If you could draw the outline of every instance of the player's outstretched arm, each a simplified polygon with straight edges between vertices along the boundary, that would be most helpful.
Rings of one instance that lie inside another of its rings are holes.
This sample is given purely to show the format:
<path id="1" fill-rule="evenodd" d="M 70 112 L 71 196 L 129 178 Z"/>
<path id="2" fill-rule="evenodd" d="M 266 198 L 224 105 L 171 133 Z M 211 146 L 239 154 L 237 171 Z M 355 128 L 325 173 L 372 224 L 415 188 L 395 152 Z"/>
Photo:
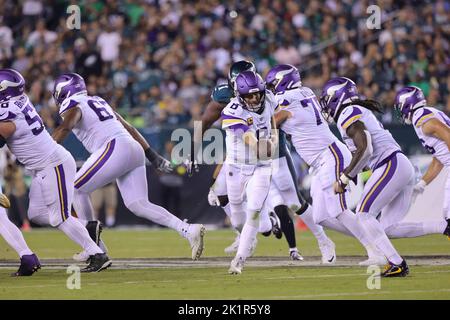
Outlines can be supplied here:
<path id="1" fill-rule="evenodd" d="M 81 112 L 79 108 L 75 107 L 68 110 L 61 114 L 63 121 L 57 128 L 53 131 L 52 136 L 55 141 L 60 144 L 65 140 L 68 135 L 76 125 L 81 118 Z"/>
<path id="2" fill-rule="evenodd" d="M 169 172 L 173 171 L 171 164 L 168 160 L 164 158 L 151 148 L 151 147 L 145 139 L 139 132 L 138 130 L 131 125 L 125 120 L 116 112 L 115 113 L 118 120 L 125 128 L 130 134 L 142 147 L 144 151 L 146 158 L 153 164 L 157 170 L 164 172 Z"/>
<path id="3" fill-rule="evenodd" d="M 6 144 L 6 140 L 11 136 L 13 135 L 16 129 L 14 122 L 8 121 L 3 121 L 1 122 L 0 123 L 0 148 L 4 146 Z"/>
<path id="4" fill-rule="evenodd" d="M 198 172 L 199 170 L 197 162 L 197 156 L 196 151 L 201 149 L 202 141 L 204 133 L 208 129 L 212 126 L 214 122 L 220 119 L 221 113 L 225 105 L 213 100 L 211 100 L 206 107 L 204 112 L 201 118 L 201 132 L 194 130 L 194 133 L 191 145 L 191 153 L 189 158 L 186 163 L 187 172 L 189 176 L 192 176 L 193 172 L 194 171 Z"/>

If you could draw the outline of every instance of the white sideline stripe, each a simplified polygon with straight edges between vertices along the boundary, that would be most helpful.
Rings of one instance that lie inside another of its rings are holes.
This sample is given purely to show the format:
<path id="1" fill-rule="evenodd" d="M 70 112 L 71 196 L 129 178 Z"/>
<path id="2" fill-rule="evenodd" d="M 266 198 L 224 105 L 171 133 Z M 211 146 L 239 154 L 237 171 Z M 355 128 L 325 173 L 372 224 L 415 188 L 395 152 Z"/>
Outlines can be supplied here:
<path id="1" fill-rule="evenodd" d="M 341 277 L 367 276 L 366 273 L 353 273 L 349 274 L 343 274 L 302 276 L 282 277 L 273 277 L 257 278 L 260 280 L 269 280 L 292 279 L 304 279 L 310 278 L 314 279 L 318 278 Z M 134 284 L 153 283 L 170 283 L 179 282 L 179 280 L 143 280 L 141 281 L 130 281 L 110 283 L 96 282 L 90 282 L 84 285 L 92 286 L 101 285 L 107 286 L 110 285 Z M 65 286 L 60 284 L 47 284 L 49 285 L 9 286 L 2 286 L 2 288 L 9 289 L 36 288 L 56 287 Z M 450 270 L 435 270 L 437 271 L 414 272 L 414 274 L 421 274 L 444 273 L 450 273 Z M 186 279 L 187 281 L 192 282 L 204 282 L 211 281 L 208 279 Z M 223 276 L 225 280 L 230 279 L 236 279 L 236 276 L 231 276 L 224 273 Z M 438 291 L 449 291 L 450 293 L 450 288 L 448 289 L 430 290 L 431 292 Z M 338 293 L 341 295 L 349 295 L 354 293 Z M 278 297 L 274 296 L 270 298 L 282 298 L 282 296 Z M 297 297 L 295 296 L 285 296 L 288 297 Z M 248 278 L 244 280 L 252 280 Z M 412 290 L 407 292 L 413 292 Z M 398 293 L 397 291 L 392 293 Z"/>
<path id="2" fill-rule="evenodd" d="M 408 294 L 423 293 L 446 292 L 450 292 L 450 289 L 425 290 L 413 290 L 391 291 L 384 291 L 374 289 L 376 290 L 372 290 L 365 292 L 359 292 L 337 293 L 314 294 L 308 295 L 303 295 L 281 296 L 271 296 L 266 299 L 284 299 L 295 298 L 299 299 L 318 298 L 332 297 L 353 296 L 364 296 L 377 295 L 400 294 Z M 237 299 L 239 298 L 234 298 Z"/>

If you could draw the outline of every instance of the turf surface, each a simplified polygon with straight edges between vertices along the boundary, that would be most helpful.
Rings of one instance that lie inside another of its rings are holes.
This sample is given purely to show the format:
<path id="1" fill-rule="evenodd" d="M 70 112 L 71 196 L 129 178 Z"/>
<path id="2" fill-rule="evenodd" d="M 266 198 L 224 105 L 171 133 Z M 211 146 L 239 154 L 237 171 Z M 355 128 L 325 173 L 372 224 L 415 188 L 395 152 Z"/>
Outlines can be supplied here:
<path id="1" fill-rule="evenodd" d="M 247 266 L 242 275 L 236 276 L 227 275 L 227 267 L 193 267 L 129 269 L 112 269 L 96 274 L 81 274 L 81 290 L 68 290 L 66 284 L 69 274 L 62 268 L 44 268 L 31 277 L 12 278 L 8 275 L 15 269 L 0 267 L 0 299 L 450 299 L 450 242 L 443 236 L 436 235 L 413 239 L 402 239 L 394 240 L 394 244 L 404 256 L 444 255 L 444 265 L 411 265 L 411 273 L 407 278 L 393 279 L 381 279 L 380 289 L 369 290 L 367 287 L 368 275 L 364 267 L 305 267 L 300 261 L 284 267 Z M 170 230 L 105 230 L 103 237 L 109 248 L 111 259 L 144 258 L 168 258 L 184 260 L 190 256 L 190 250 L 186 241 Z M 27 242 L 43 261 L 47 259 L 68 259 L 79 249 L 59 231 L 34 230 L 25 234 Z M 223 249 L 233 241 L 234 235 L 230 230 L 207 231 L 205 238 L 204 261 L 217 257 L 223 261 L 232 260 L 223 253 Z M 285 257 L 288 262 L 286 241 L 259 236 L 259 242 L 254 258 L 265 256 Z M 337 256 L 360 256 L 363 261 L 363 250 L 354 239 L 332 232 L 327 232 L 336 244 Z M 306 261 L 308 257 L 321 255 L 310 232 L 297 233 L 298 246 Z M 17 259 L 16 254 L 0 239 L 0 262 Z"/>

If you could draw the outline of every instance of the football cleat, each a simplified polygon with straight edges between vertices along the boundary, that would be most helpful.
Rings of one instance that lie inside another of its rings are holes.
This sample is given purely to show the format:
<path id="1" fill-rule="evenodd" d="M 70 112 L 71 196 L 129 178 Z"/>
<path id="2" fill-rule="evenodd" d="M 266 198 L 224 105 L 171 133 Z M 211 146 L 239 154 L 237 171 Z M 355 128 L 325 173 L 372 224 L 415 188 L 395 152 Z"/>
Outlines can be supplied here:
<path id="1" fill-rule="evenodd" d="M 270 220 L 272 224 L 272 232 L 275 236 L 277 239 L 281 239 L 282 237 L 281 223 L 278 217 L 274 212 L 270 212 L 269 215 Z"/>
<path id="2" fill-rule="evenodd" d="M 304 259 L 300 254 L 298 250 L 299 249 L 294 249 L 290 250 L 290 256 L 291 260 L 298 261 L 303 261 Z"/>
<path id="3" fill-rule="evenodd" d="M 229 274 L 241 274 L 244 266 L 245 260 L 243 257 L 240 257 L 236 256 L 231 262 L 230 267 L 228 271 Z"/>
<path id="4" fill-rule="evenodd" d="M 86 273 L 99 272 L 106 269 L 110 266 L 111 266 L 112 262 L 109 258 L 105 253 L 98 253 L 90 256 L 88 260 L 89 265 L 81 270 L 81 272 Z"/>
<path id="5" fill-rule="evenodd" d="M 443 234 L 447 236 L 450 241 L 450 219 L 446 219 L 447 223 L 447 226 Z"/>
<path id="6" fill-rule="evenodd" d="M 188 229 L 187 238 L 190 244 L 192 251 L 192 260 L 197 260 L 201 257 L 204 247 L 204 240 L 203 242 L 204 235 L 206 231 L 205 227 L 201 224 L 191 224 Z"/>
<path id="7" fill-rule="evenodd" d="M 237 234 L 235 239 L 233 243 L 229 246 L 224 249 L 224 252 L 227 254 L 231 254 L 237 252 L 239 245 L 240 237 L 240 233 L 236 232 Z"/>
<path id="8" fill-rule="evenodd" d="M 319 248 L 321 252 L 322 256 L 322 263 L 325 264 L 335 264 L 336 260 L 335 246 L 334 242 L 329 239 L 325 242 L 323 242 L 319 244 Z"/>
<path id="9" fill-rule="evenodd" d="M 7 209 L 10 208 L 10 202 L 9 198 L 5 195 L 1 193 L 0 194 L 0 206 Z"/>
<path id="10" fill-rule="evenodd" d="M 400 265 L 397 265 L 390 262 L 386 265 L 384 270 L 382 274 L 380 275 L 383 277 L 404 277 L 409 274 L 409 268 L 404 259 Z"/>
<path id="11" fill-rule="evenodd" d="M 21 257 L 21 263 L 19 268 L 18 271 L 10 275 L 13 277 L 26 276 L 30 276 L 41 268 L 40 262 L 35 254 L 30 254 L 32 255 L 25 255 Z"/>

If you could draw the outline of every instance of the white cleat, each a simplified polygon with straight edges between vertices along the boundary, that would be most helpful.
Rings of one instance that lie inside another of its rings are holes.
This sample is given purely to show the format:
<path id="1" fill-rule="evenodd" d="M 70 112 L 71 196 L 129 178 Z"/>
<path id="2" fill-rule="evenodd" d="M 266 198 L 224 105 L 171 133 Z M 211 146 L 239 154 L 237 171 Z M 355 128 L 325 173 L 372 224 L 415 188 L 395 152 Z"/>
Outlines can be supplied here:
<path id="1" fill-rule="evenodd" d="M 241 274 L 244 266 L 245 260 L 243 257 L 240 257 L 236 256 L 231 262 L 230 267 L 228 271 L 229 274 Z"/>
<path id="2" fill-rule="evenodd" d="M 233 243 L 229 246 L 224 249 L 224 252 L 227 254 L 232 254 L 236 252 L 237 252 L 239 245 L 240 237 L 240 233 L 237 233 L 237 235 Z"/>
<path id="3" fill-rule="evenodd" d="M 363 266 L 380 265 L 386 265 L 387 263 L 387 259 L 383 256 L 373 256 L 371 257 L 370 257 L 366 260 L 359 262 L 359 266 Z"/>
<path id="4" fill-rule="evenodd" d="M 299 253 L 298 249 L 293 249 L 295 250 L 290 250 L 290 256 L 291 260 L 298 261 L 302 261 L 304 260 L 303 256 Z"/>
<path id="5" fill-rule="evenodd" d="M 192 260 L 197 260 L 201 257 L 204 247 L 204 240 L 203 242 L 204 235 L 206 231 L 205 227 L 201 224 L 191 224 L 188 231 L 187 238 L 190 244 L 192 251 Z"/>
<path id="6" fill-rule="evenodd" d="M 86 251 L 82 251 L 82 252 L 74 254 L 72 259 L 78 262 L 87 262 L 90 256 Z"/>
<path id="7" fill-rule="evenodd" d="M 322 256 L 322 264 L 334 264 L 336 263 L 336 259 L 335 246 L 334 242 L 330 240 L 327 241 L 318 245 L 321 252 Z"/>

